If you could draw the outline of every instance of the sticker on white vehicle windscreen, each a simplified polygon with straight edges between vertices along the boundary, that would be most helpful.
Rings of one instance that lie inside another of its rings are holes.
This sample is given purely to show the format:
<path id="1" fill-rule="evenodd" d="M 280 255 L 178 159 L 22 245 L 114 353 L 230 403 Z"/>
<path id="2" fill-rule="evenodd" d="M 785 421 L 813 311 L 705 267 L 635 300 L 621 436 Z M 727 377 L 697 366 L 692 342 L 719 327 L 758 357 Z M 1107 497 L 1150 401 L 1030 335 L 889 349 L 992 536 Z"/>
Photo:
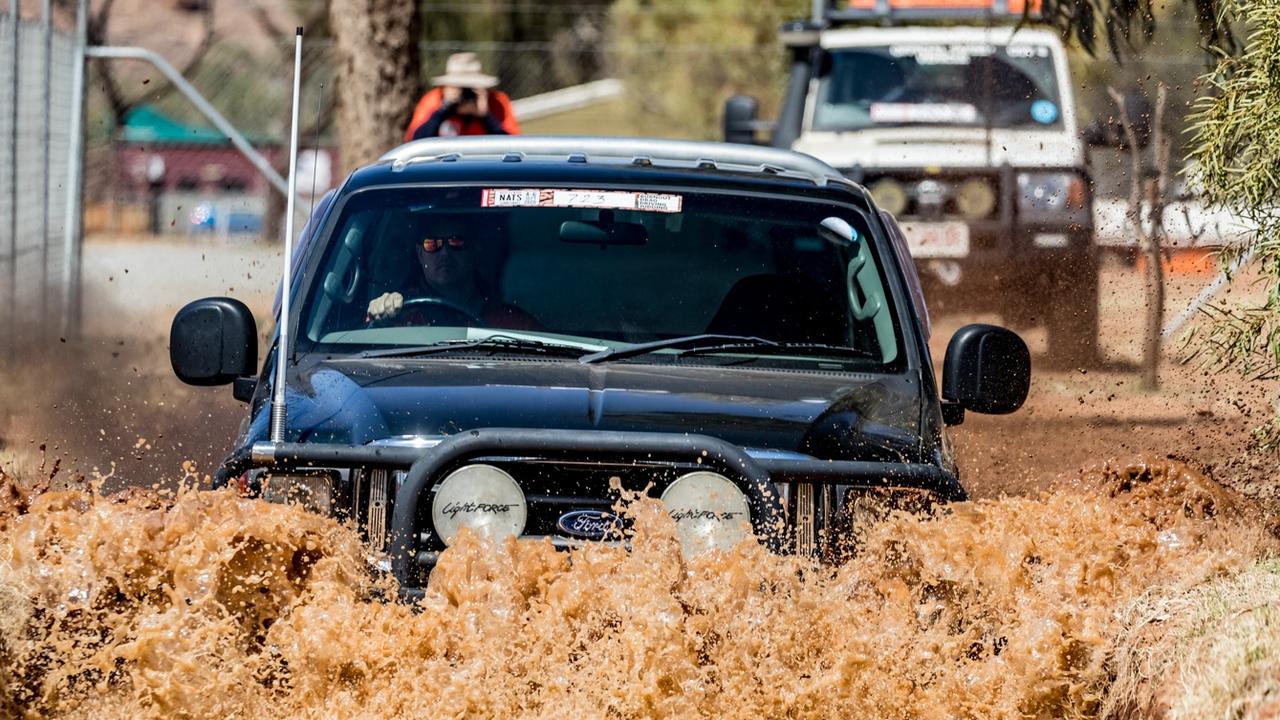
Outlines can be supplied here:
<path id="1" fill-rule="evenodd" d="M 945 124 L 971 124 L 977 121 L 978 116 L 976 107 L 970 104 L 960 103 L 871 103 L 869 110 L 870 119 L 874 123 L 922 123 Z"/>
<path id="2" fill-rule="evenodd" d="M 683 205 L 683 196 L 674 194 L 621 191 L 562 189 L 519 189 L 498 188 L 482 190 L 481 206 L 497 208 L 527 208 L 534 207 L 627 210 L 664 213 L 681 213 Z"/>
<path id="3" fill-rule="evenodd" d="M 995 54 L 997 48 L 991 44 L 979 44 L 927 45 L 905 44 L 889 46 L 889 54 L 894 58 L 909 57 L 920 65 L 968 65 L 973 57 L 987 57 Z"/>
<path id="4" fill-rule="evenodd" d="M 1058 108 L 1053 102 L 1044 99 L 1040 99 L 1032 103 L 1030 111 L 1033 120 L 1041 124 L 1052 124 L 1058 119 Z"/>

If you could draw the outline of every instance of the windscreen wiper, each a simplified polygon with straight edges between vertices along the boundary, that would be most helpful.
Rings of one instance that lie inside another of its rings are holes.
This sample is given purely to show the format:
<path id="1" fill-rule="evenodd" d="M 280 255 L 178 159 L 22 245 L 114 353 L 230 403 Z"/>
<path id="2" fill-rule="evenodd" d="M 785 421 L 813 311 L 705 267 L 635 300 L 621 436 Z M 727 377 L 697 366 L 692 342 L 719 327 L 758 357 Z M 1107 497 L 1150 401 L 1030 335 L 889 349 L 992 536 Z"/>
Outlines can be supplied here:
<path id="1" fill-rule="evenodd" d="M 490 336 L 484 338 L 467 340 L 458 339 L 418 346 L 402 347 L 361 352 L 358 357 L 367 359 L 374 358 L 404 358 L 419 357 L 453 351 L 479 349 L 510 353 L 551 355 L 565 357 L 575 357 L 581 354 L 583 348 L 579 346 L 549 342 L 538 340 L 500 336 Z"/>
<path id="2" fill-rule="evenodd" d="M 667 349 L 681 349 L 680 355 L 747 350 L 776 355 L 794 351 L 822 351 L 840 357 L 876 357 L 873 353 L 859 349 L 812 343 L 783 343 L 758 337 L 710 334 L 701 334 L 660 340 L 638 344 L 623 348 L 612 348 L 580 356 L 579 361 L 584 364 L 591 364 L 609 360 L 619 360 Z"/>
<path id="3" fill-rule="evenodd" d="M 759 355 L 783 355 L 799 353 L 816 353 L 822 356 L 843 359 L 855 358 L 860 359 L 878 357 L 876 353 L 864 349 L 818 343 L 776 342 L 764 340 L 759 342 L 735 342 L 685 349 L 675 354 L 679 356 L 746 351 Z"/>

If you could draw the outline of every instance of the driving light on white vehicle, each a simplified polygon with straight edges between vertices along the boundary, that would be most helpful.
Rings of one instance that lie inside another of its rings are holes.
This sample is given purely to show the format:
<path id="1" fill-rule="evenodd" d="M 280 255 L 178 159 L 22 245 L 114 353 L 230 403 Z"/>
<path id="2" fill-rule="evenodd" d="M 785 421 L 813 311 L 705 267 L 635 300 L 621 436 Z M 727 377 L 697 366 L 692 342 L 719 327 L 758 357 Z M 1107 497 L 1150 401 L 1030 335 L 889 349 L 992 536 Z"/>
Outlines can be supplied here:
<path id="1" fill-rule="evenodd" d="M 436 532 L 447 546 L 451 543 L 463 527 L 469 528 L 481 535 L 497 540 L 521 534 L 526 524 L 527 508 L 524 493 L 511 475 L 497 467 L 485 464 L 474 464 L 459 468 L 444 478 L 437 487 L 432 507 L 432 520 Z"/>
<path id="2" fill-rule="evenodd" d="M 886 178 L 873 183 L 868 189 L 877 206 L 893 215 L 900 215 L 906 209 L 908 197 L 905 190 L 901 184 L 894 180 Z"/>
<path id="3" fill-rule="evenodd" d="M 962 216 L 968 219 L 976 220 L 988 217 L 996 209 L 996 194 L 994 188 L 987 180 L 979 178 L 971 178 L 959 184 L 954 192 L 954 197 L 957 209 Z"/>
<path id="4" fill-rule="evenodd" d="M 330 515 L 332 507 L 333 483 L 331 476 L 327 474 L 273 474 L 263 476 L 261 496 L 266 501 L 279 504 L 297 504 L 312 512 L 324 515 Z"/>
<path id="5" fill-rule="evenodd" d="M 678 535 L 686 557 L 709 550 L 728 550 L 751 534 L 750 514 L 747 497 L 731 480 L 717 473 L 706 471 L 696 471 L 681 476 L 663 491 L 661 498 L 669 514 L 676 522 Z"/>

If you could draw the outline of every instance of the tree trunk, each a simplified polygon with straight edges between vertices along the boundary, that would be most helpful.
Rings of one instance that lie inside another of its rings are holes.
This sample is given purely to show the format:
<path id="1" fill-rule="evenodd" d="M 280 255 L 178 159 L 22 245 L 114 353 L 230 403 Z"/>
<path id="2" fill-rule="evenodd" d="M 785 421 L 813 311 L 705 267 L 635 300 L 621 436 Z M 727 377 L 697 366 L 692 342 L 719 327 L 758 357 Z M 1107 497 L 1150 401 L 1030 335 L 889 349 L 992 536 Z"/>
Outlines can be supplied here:
<path id="1" fill-rule="evenodd" d="M 1148 205 L 1152 227 L 1150 233 L 1144 233 L 1144 280 L 1147 295 L 1143 358 L 1142 387 L 1148 390 L 1158 389 L 1159 383 L 1158 374 L 1164 314 L 1164 294 L 1163 259 L 1161 249 L 1164 234 L 1162 229 L 1163 199 L 1159 179 L 1152 178 L 1148 186 Z M 1154 132 L 1164 134 L 1157 125 Z"/>
<path id="2" fill-rule="evenodd" d="M 1162 246 L 1164 232 L 1162 220 L 1169 180 L 1169 164 L 1170 142 L 1163 126 L 1163 115 L 1167 99 L 1167 89 L 1160 83 L 1152 127 L 1154 150 L 1153 166 L 1150 179 L 1143 166 L 1142 152 L 1132 118 L 1123 95 L 1112 86 L 1107 89 L 1117 106 L 1131 161 L 1131 182 L 1128 214 L 1137 236 L 1145 267 L 1144 278 L 1146 289 L 1146 324 L 1144 335 L 1141 386 L 1148 391 L 1158 389 L 1159 383 L 1158 375 L 1163 324 L 1164 304 L 1164 288 Z M 1147 229 L 1143 220 L 1143 185 L 1146 179 L 1147 218 L 1151 226 Z"/>
<path id="3" fill-rule="evenodd" d="M 1152 123 L 1152 138 L 1154 146 L 1154 168 L 1148 190 L 1148 205 L 1151 229 L 1147 235 L 1145 284 L 1148 299 L 1144 344 L 1143 387 L 1149 390 L 1158 389 L 1158 373 L 1164 318 L 1165 293 L 1162 250 L 1164 239 L 1163 217 L 1170 180 L 1169 158 L 1171 142 L 1164 126 L 1164 114 L 1167 103 L 1167 87 L 1159 82 L 1157 100 Z"/>
<path id="4" fill-rule="evenodd" d="M 331 0 L 330 26 L 336 40 L 338 109 L 339 159 L 345 171 L 369 163 L 400 143 L 420 91 L 419 23 L 417 5 L 414 0 Z"/>

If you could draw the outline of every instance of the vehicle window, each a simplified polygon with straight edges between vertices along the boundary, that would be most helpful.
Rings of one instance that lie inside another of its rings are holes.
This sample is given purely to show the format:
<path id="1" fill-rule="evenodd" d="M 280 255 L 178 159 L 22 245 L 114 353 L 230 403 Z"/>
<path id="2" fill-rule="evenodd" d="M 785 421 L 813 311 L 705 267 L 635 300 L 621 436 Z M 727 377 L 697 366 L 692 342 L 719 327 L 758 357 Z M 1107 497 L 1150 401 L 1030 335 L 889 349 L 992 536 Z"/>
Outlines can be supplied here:
<path id="1" fill-rule="evenodd" d="M 771 197 L 665 191 L 454 188 L 367 190 L 348 200 L 326 245 L 322 266 L 308 289 L 302 315 L 303 343 L 335 352 L 476 338 L 480 330 L 608 349 L 700 334 L 758 338 L 779 343 L 829 346 L 863 351 L 862 356 L 803 347 L 783 354 L 776 347 L 751 359 L 754 365 L 794 365 L 834 359 L 862 366 L 891 363 L 899 358 L 900 332 L 865 217 L 852 207 Z M 820 236 L 820 221 L 834 214 L 847 221 L 859 236 L 851 248 Z"/>
<path id="2" fill-rule="evenodd" d="M 1049 46 L 1022 44 L 1004 46 L 980 44 L 900 44 L 831 51 L 822 66 L 812 124 L 815 130 L 854 130 L 885 126 L 940 125 L 1009 128 L 1061 128 L 1060 102 L 1053 57 Z"/>

